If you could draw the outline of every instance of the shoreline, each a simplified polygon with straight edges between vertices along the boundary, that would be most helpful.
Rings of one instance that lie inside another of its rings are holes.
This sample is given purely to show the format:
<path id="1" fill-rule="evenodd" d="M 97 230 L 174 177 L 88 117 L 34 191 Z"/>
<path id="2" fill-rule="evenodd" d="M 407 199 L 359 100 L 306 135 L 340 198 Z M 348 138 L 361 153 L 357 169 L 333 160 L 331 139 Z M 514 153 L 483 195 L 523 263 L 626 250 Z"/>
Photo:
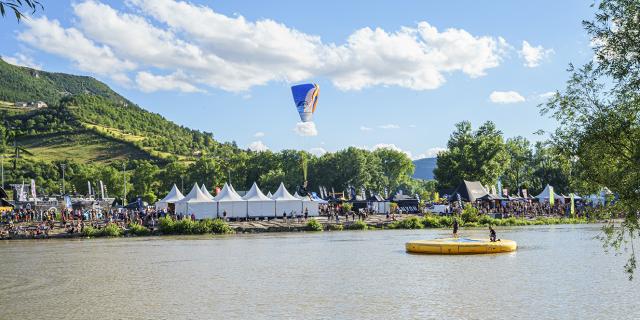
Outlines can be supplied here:
<path id="1" fill-rule="evenodd" d="M 135 234 L 132 230 L 124 230 L 118 237 L 138 237 L 145 236 L 154 237 L 184 235 L 201 235 L 205 234 L 218 235 L 248 234 L 267 233 L 342 231 L 369 230 L 423 229 L 449 229 L 450 225 L 433 225 L 434 221 L 441 220 L 445 222 L 450 217 L 442 217 L 427 215 L 406 214 L 396 216 L 396 220 L 387 219 L 384 215 L 369 216 L 366 220 L 329 221 L 326 216 L 310 218 L 306 221 L 295 222 L 295 220 L 286 222 L 281 219 L 250 221 L 235 221 L 225 222 L 232 232 L 226 233 L 215 233 L 211 232 L 201 233 L 163 233 L 158 226 L 144 235 Z M 489 223 L 497 227 L 511 227 L 541 225 L 576 224 L 594 224 L 599 223 L 603 221 L 571 218 L 539 217 L 533 219 L 513 218 L 497 219 L 491 221 L 509 222 L 507 224 Z M 99 236 L 88 236 L 81 232 L 69 233 L 60 228 L 46 236 L 42 235 L 33 236 L 28 234 L 20 234 L 2 238 L 0 240 L 6 241 L 19 240 L 73 239 L 84 239 L 110 237 L 105 235 Z M 476 222 L 461 223 L 461 228 L 470 229 L 485 228 L 489 225 Z M 317 229 L 312 229 L 308 223 L 314 219 L 317 223 Z"/>

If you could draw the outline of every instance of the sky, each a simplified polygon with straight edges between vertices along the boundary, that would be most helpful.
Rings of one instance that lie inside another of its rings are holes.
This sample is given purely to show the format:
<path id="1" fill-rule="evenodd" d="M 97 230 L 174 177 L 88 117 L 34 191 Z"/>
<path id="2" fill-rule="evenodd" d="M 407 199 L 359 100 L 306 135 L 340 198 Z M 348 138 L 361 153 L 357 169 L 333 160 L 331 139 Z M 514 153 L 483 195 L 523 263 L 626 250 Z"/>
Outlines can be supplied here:
<path id="1" fill-rule="evenodd" d="M 594 10 L 588 1 L 567 0 L 556 1 L 323 1 L 312 5 L 299 1 L 278 1 L 72 0 L 43 0 L 44 10 L 18 23 L 11 15 L 0 20 L 0 55 L 8 62 L 43 70 L 93 76 L 147 110 L 157 113 L 178 124 L 212 133 L 219 141 L 235 141 L 240 147 L 261 150 L 303 149 L 319 155 L 353 146 L 367 149 L 390 148 L 401 150 L 414 159 L 434 156 L 444 148 L 456 122 L 469 120 L 475 128 L 488 120 L 494 121 L 506 137 L 522 136 L 534 141 L 547 138 L 534 133 L 539 130 L 552 131 L 555 125 L 553 120 L 540 115 L 538 106 L 553 92 L 564 88 L 569 62 L 579 65 L 592 59 L 590 40 L 582 27 L 582 20 L 592 18 Z M 320 96 L 313 123 L 301 123 L 292 99 L 290 86 L 301 83 L 317 83 L 320 87 Z"/>

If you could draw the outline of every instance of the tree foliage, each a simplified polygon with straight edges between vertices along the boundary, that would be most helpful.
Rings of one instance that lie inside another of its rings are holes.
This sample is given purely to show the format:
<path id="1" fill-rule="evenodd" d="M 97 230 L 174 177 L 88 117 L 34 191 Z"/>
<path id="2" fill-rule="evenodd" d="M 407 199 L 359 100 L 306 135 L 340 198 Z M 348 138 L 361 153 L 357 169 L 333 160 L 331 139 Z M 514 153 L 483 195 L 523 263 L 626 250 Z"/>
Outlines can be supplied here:
<path id="1" fill-rule="evenodd" d="M 551 115 L 560 123 L 552 139 L 559 149 L 570 159 L 575 159 L 575 165 L 571 174 L 579 181 L 578 186 L 586 191 L 594 191 L 605 186 L 620 196 L 618 204 L 610 209 L 624 213 L 625 219 L 618 229 L 609 225 L 605 230 L 605 244 L 619 250 L 625 243 L 633 248 L 633 242 L 640 234 L 638 212 L 640 205 L 640 2 L 632 0 L 604 0 L 596 3 L 598 10 L 594 19 L 583 23 L 588 34 L 592 40 L 595 59 L 581 67 L 569 66 L 571 76 L 564 90 L 559 92 L 542 107 L 542 113 Z M 632 249 L 626 269 L 632 278 L 635 267 L 635 253 Z"/>

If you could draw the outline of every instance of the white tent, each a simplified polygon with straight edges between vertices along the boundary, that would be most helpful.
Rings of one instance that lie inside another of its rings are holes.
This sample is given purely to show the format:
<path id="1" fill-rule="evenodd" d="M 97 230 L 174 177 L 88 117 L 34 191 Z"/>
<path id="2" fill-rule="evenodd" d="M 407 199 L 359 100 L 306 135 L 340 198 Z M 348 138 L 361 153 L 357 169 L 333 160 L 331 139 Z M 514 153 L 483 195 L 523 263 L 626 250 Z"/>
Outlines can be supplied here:
<path id="1" fill-rule="evenodd" d="M 281 217 L 285 211 L 289 217 L 293 211 L 293 215 L 297 215 L 302 213 L 302 201 L 296 198 L 289 193 L 285 187 L 283 183 L 281 183 L 277 191 L 273 194 L 273 198 L 276 203 L 276 216 Z"/>
<path id="2" fill-rule="evenodd" d="M 267 195 L 266 195 L 268 198 L 273 199 L 273 194 L 269 191 Z"/>
<path id="3" fill-rule="evenodd" d="M 251 188 L 242 199 L 247 202 L 247 213 L 248 217 L 275 217 L 275 206 L 276 202 L 268 197 L 264 195 L 255 182 L 254 182 Z"/>
<path id="4" fill-rule="evenodd" d="M 208 197 L 213 200 L 214 198 L 213 194 L 212 196 L 211 194 L 208 190 L 204 184 L 201 187 L 201 191 Z"/>
<path id="5" fill-rule="evenodd" d="M 538 195 L 535 198 L 539 199 L 539 201 L 544 202 L 548 202 L 550 198 L 551 191 L 549 190 L 551 189 L 550 185 L 547 185 L 543 191 Z M 554 192 L 554 201 L 558 202 L 559 203 L 564 203 L 565 201 L 563 196 L 561 196 Z"/>
<path id="6" fill-rule="evenodd" d="M 226 211 L 226 218 L 247 218 L 247 204 L 229 185 L 225 183 L 225 184 L 220 192 L 214 199 L 218 204 L 218 208 L 217 212 L 219 217 L 223 217 Z"/>
<path id="7" fill-rule="evenodd" d="M 175 184 L 172 187 L 172 188 L 166 197 L 158 201 L 155 205 L 157 210 L 169 209 L 169 204 L 174 204 L 178 201 L 184 198 L 184 196 L 180 191 Z"/>
<path id="8" fill-rule="evenodd" d="M 305 197 L 302 197 L 301 196 L 303 215 L 306 209 L 308 212 L 308 216 L 311 217 L 319 216 L 319 202 L 315 201 L 308 196 L 303 196 Z"/>
<path id="9" fill-rule="evenodd" d="M 196 219 L 211 218 L 216 217 L 216 203 L 202 192 L 196 183 L 188 195 L 175 203 L 176 207 L 176 213 L 179 214 L 188 215 L 195 214 Z"/>

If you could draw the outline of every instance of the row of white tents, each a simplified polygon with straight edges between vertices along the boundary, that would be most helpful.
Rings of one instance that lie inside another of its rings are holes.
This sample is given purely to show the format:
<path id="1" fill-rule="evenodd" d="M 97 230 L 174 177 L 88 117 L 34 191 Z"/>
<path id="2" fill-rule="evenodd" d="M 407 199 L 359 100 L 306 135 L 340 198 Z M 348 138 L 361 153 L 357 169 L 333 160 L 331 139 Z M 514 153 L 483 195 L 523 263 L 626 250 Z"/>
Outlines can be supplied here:
<path id="1" fill-rule="evenodd" d="M 175 184 L 167 196 L 156 203 L 156 208 L 160 210 L 169 208 L 174 205 L 175 214 L 190 215 L 194 214 L 197 219 L 222 217 L 233 218 L 249 218 L 282 217 L 285 212 L 289 216 L 303 215 L 306 211 L 310 217 L 319 215 L 319 202 L 307 196 L 290 195 L 282 182 L 274 194 L 265 195 L 258 187 L 255 182 L 249 191 L 244 196 L 240 196 L 231 185 L 225 183 L 222 189 L 214 198 L 203 184 L 200 188 L 197 183 L 187 195 L 183 196 Z"/>

